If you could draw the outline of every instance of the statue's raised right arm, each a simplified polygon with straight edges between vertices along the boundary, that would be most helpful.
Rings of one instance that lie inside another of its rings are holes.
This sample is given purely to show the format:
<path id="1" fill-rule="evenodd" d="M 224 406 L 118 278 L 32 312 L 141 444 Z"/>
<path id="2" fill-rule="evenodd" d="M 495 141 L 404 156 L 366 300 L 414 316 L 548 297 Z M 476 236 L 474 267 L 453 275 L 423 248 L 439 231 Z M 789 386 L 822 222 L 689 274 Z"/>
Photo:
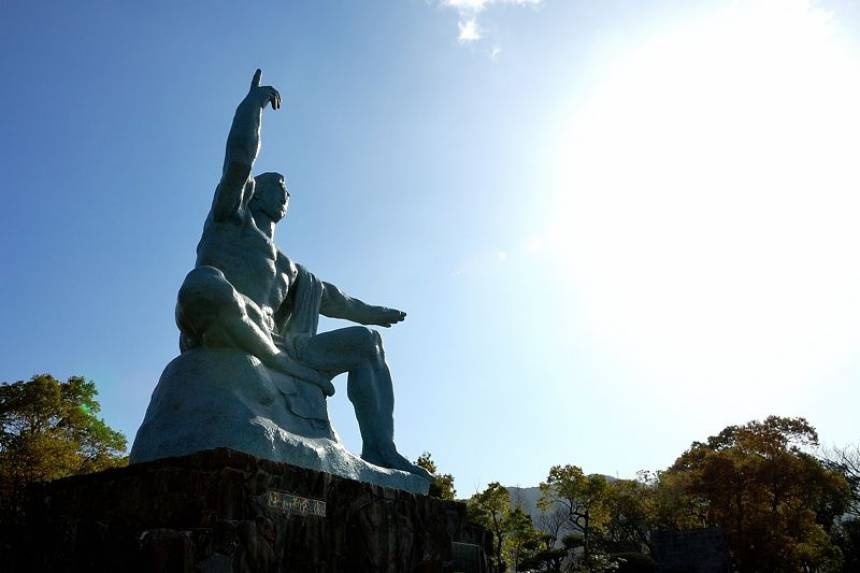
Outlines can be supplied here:
<path id="1" fill-rule="evenodd" d="M 273 110 L 280 109 L 281 97 L 277 90 L 271 86 L 260 86 L 261 70 L 257 69 L 252 80 L 249 92 L 237 108 L 228 137 L 222 175 L 216 191 L 212 206 L 212 217 L 217 222 L 225 221 L 234 216 L 247 206 L 253 192 L 252 168 L 260 148 L 260 133 L 262 110 L 270 103 Z"/>

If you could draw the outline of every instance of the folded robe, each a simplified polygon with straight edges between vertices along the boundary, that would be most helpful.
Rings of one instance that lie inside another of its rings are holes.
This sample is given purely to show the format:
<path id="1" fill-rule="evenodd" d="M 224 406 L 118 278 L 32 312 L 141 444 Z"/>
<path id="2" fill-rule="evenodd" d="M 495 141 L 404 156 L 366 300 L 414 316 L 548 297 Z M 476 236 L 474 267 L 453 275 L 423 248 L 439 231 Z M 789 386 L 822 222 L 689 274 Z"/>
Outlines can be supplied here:
<path id="1" fill-rule="evenodd" d="M 278 324 L 282 324 L 279 333 L 287 342 L 289 348 L 294 358 L 300 361 L 301 357 L 296 347 L 300 339 L 316 335 L 318 327 L 323 289 L 322 282 L 309 271 L 301 265 L 296 265 L 298 273 L 291 287 L 292 293 L 291 304 L 285 305 L 279 311 Z"/>

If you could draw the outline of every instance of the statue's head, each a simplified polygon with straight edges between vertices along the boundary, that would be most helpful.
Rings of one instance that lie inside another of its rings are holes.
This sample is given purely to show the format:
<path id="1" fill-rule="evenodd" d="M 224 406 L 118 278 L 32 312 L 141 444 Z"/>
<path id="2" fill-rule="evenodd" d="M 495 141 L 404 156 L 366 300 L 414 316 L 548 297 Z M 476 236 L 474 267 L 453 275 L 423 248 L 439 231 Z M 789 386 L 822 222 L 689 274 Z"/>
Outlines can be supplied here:
<path id="1" fill-rule="evenodd" d="M 285 183 L 283 175 L 273 172 L 267 172 L 254 177 L 255 187 L 249 206 L 252 211 L 262 211 L 275 222 L 280 221 L 286 214 L 290 196 Z"/>

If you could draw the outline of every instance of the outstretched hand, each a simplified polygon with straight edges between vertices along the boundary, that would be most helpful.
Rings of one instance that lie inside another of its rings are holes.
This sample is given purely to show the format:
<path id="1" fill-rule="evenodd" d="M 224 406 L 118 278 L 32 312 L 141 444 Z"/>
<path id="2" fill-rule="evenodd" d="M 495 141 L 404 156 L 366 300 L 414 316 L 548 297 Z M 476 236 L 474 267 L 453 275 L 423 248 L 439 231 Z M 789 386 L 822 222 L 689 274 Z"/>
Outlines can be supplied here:
<path id="1" fill-rule="evenodd" d="M 368 324 L 371 324 L 388 328 L 392 325 L 403 321 L 407 315 L 405 312 L 395 309 L 384 307 L 376 307 Z"/>
<path id="2" fill-rule="evenodd" d="M 281 97 L 278 91 L 273 86 L 260 86 L 261 74 L 261 69 L 257 69 L 253 77 L 247 98 L 259 105 L 262 110 L 269 103 L 274 111 L 281 107 Z"/>

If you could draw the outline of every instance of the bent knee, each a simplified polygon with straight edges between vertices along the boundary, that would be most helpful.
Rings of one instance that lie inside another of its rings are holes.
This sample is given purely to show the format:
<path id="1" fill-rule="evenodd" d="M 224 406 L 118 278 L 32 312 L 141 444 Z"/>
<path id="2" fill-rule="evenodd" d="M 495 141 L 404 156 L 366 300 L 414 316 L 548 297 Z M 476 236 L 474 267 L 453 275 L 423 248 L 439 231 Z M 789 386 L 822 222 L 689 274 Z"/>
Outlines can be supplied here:
<path id="1" fill-rule="evenodd" d="M 177 320 L 181 327 L 186 326 L 198 333 L 207 328 L 210 323 L 225 312 L 242 313 L 240 298 L 236 290 L 219 269 L 209 266 L 200 266 L 188 273 L 178 293 L 176 310 Z"/>
<path id="2" fill-rule="evenodd" d="M 223 273 L 217 267 L 203 266 L 194 269 L 186 275 L 178 294 L 178 301 L 181 306 L 199 299 L 205 300 L 213 304 L 228 304 L 235 299 L 235 290 Z"/>
<path id="3" fill-rule="evenodd" d="M 372 330 L 374 337 L 374 342 L 376 350 L 376 353 L 380 355 L 380 356 L 384 355 L 384 350 L 382 337 L 380 333 L 376 330 Z"/>
<path id="4" fill-rule="evenodd" d="M 380 334 L 375 330 L 365 327 L 355 327 L 357 331 L 357 342 L 362 353 L 369 358 L 377 358 L 381 356 L 383 351 L 382 346 L 382 339 Z"/>

